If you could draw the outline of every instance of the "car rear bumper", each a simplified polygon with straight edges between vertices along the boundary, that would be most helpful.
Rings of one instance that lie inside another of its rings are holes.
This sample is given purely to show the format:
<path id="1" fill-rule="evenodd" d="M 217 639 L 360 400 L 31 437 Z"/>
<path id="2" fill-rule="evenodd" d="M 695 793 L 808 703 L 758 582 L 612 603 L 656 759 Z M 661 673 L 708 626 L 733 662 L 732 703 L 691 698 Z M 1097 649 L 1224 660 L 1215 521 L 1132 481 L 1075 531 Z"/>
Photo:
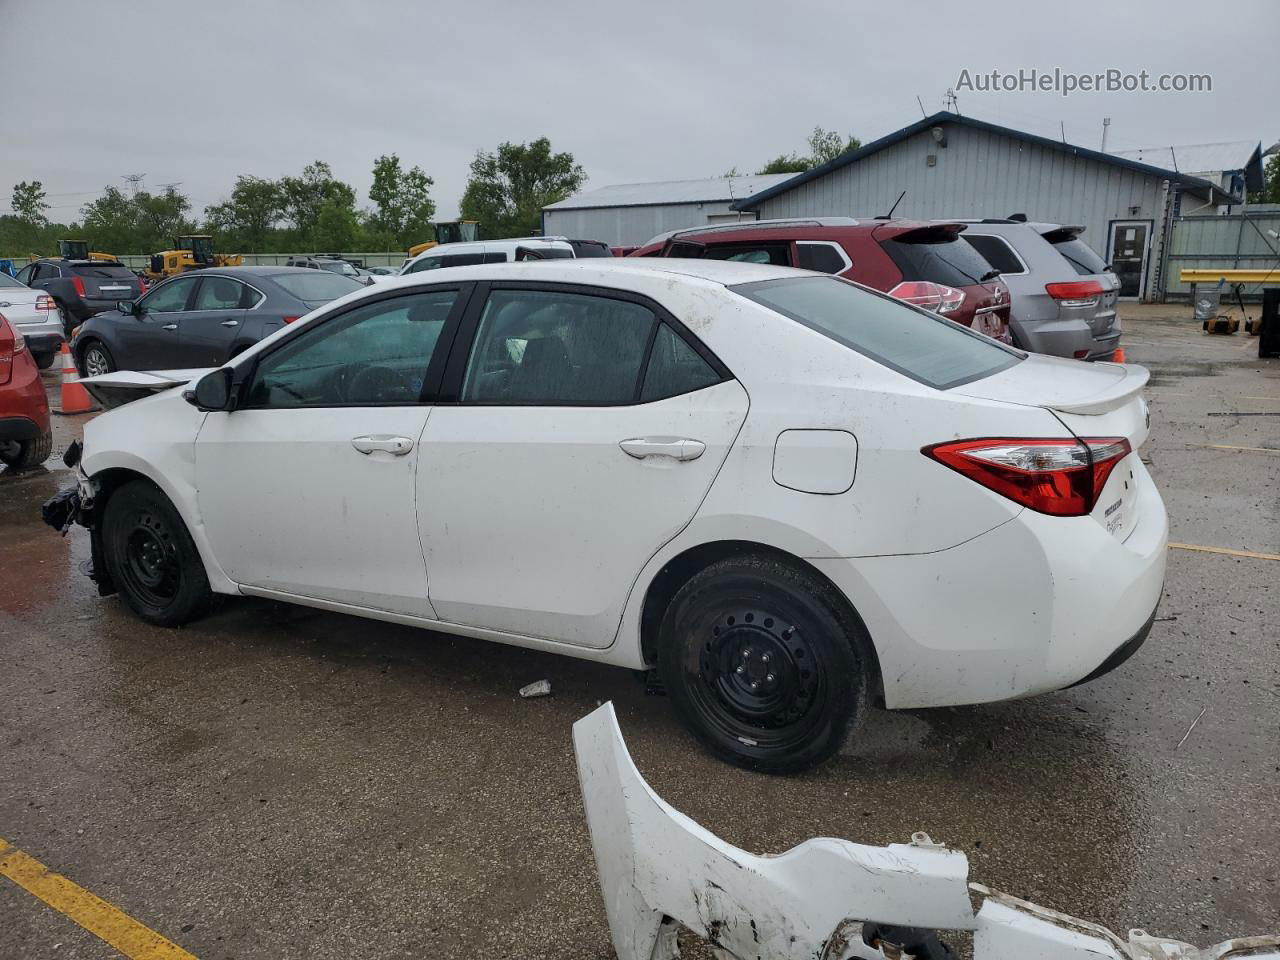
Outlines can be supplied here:
<path id="1" fill-rule="evenodd" d="M 1148 473 L 1136 464 L 1138 522 L 1122 542 L 1093 517 L 1057 518 L 1026 510 L 995 529 L 946 551 L 919 555 L 810 561 L 846 594 L 864 620 L 879 657 L 887 707 L 921 707 L 968 704 L 1016 698 L 1059 689 L 1090 679 L 1120 664 L 1144 639 L 1163 590 L 1168 525 L 1165 507 Z"/>
<path id="2" fill-rule="evenodd" d="M 1018 345 L 1033 352 L 1069 358 L 1093 360 L 1110 360 L 1119 344 L 1121 333 L 1119 325 L 1113 325 L 1105 334 L 1095 334 L 1087 322 L 1079 319 L 1023 322 L 1015 319 L 1010 323 Z"/>

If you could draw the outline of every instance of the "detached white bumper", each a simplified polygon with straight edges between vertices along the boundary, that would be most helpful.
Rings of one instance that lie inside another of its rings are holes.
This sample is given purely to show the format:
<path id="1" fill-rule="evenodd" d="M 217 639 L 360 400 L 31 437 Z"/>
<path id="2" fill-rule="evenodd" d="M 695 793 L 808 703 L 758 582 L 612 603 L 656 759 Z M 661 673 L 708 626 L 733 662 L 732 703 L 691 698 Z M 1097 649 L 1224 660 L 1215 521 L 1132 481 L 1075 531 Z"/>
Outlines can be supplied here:
<path id="1" fill-rule="evenodd" d="M 742 960 L 836 960 L 901 956 L 893 948 L 928 940 L 938 928 L 973 930 L 975 960 L 1218 960 L 1237 957 L 1258 960 L 1280 959 L 1280 935 L 1233 940 L 1202 951 L 1190 945 L 1131 931 L 1127 943 L 1106 929 L 967 882 L 967 858 L 917 834 L 911 843 L 877 847 L 818 837 L 776 856 L 753 855 L 728 844 L 662 801 L 641 777 L 627 751 L 611 704 L 606 704 L 574 724 L 574 742 L 585 809 L 614 946 L 619 960 L 668 960 L 680 956 L 675 946 L 678 923 L 716 944 L 725 956 Z M 892 932 L 904 941 L 882 948 L 864 943 L 864 922 L 914 928 Z M 975 914 L 968 898 L 971 889 L 986 899 Z"/>
<path id="2" fill-rule="evenodd" d="M 1026 510 L 999 527 L 951 549 L 932 554 L 810 561 L 844 592 L 864 619 L 880 660 L 886 704 L 889 708 L 961 705 L 1016 698 L 1070 686 L 1089 675 L 1144 630 L 1159 602 L 1165 574 L 1168 522 L 1165 506 L 1145 467 L 1135 459 L 1137 523 L 1122 542 L 1093 517 L 1058 518 Z"/>

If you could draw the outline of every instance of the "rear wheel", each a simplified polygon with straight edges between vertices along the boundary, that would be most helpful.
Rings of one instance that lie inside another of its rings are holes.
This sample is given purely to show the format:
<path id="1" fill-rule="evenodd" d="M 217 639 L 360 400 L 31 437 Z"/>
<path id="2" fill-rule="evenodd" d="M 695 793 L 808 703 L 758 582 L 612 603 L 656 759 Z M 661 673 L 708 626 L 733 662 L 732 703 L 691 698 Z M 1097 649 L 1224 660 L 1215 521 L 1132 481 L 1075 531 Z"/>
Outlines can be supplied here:
<path id="1" fill-rule="evenodd" d="M 864 716 L 869 698 L 873 654 L 864 628 L 829 585 L 797 565 L 766 556 L 749 556 L 723 560 L 698 573 L 675 595 L 663 619 L 659 640 L 659 672 L 681 720 L 713 754 L 735 765 L 768 772 L 789 772 L 812 766 L 833 755 Z"/>
<path id="2" fill-rule="evenodd" d="M 113 358 L 105 346 L 99 340 L 90 342 L 82 351 L 83 376 L 98 376 L 113 372 L 117 369 Z"/>
<path id="3" fill-rule="evenodd" d="M 47 432 L 38 437 L 22 441 L 0 442 L 0 462 L 13 469 L 29 468 L 43 463 L 49 458 L 52 447 L 52 432 Z"/>
<path id="4" fill-rule="evenodd" d="M 108 573 L 133 611 L 144 621 L 161 626 L 178 626 L 198 618 L 206 612 L 212 600 L 208 579 L 197 550 L 183 521 L 167 497 L 149 482 L 139 480 L 129 482 L 114 492 L 107 501 L 103 519 L 103 550 Z"/>
<path id="5" fill-rule="evenodd" d="M 49 369 L 52 366 L 57 353 L 53 352 L 32 353 L 32 355 L 37 365 L 38 369 L 43 370 Z"/>

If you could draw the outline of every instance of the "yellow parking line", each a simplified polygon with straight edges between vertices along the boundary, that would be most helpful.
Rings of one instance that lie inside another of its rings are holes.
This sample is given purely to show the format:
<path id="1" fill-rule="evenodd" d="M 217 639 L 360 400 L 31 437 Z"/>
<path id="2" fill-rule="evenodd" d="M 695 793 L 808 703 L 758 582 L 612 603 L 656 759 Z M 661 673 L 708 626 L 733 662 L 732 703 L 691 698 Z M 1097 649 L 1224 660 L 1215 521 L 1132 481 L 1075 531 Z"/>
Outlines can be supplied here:
<path id="1" fill-rule="evenodd" d="M 1187 443 L 1187 446 L 1227 450 L 1259 452 L 1274 454 L 1280 454 L 1280 449 L 1274 448 L 1267 448 L 1248 446 L 1242 446 L 1218 444 Z"/>
<path id="2" fill-rule="evenodd" d="M 1171 549 L 1176 549 L 1225 555 L 1253 559 L 1280 561 L 1280 555 L 1217 547 L 1176 543 L 1171 542 L 1167 545 Z"/>
<path id="3" fill-rule="evenodd" d="M 10 880 L 133 960 L 197 960 L 194 956 L 148 928 L 105 901 L 62 876 L 53 872 L 41 863 L 0 838 L 0 875 Z"/>

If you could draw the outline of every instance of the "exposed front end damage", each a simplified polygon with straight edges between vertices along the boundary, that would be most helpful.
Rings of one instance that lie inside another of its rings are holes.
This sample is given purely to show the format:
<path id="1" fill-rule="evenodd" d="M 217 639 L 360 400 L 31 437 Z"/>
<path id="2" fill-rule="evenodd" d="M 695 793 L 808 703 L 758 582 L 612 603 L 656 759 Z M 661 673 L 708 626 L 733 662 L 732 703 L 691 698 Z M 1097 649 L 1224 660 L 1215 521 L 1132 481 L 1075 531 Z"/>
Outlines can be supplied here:
<path id="1" fill-rule="evenodd" d="M 79 441 L 74 441 L 63 460 L 74 469 L 77 482 L 75 486 L 64 489 L 42 505 L 42 517 L 44 522 L 64 536 L 73 524 L 79 524 L 90 531 L 91 561 L 87 574 L 95 583 L 101 596 L 115 594 L 116 588 L 109 575 L 103 558 L 99 511 L 96 504 L 100 484 L 86 475 L 79 463 L 81 448 Z"/>
<path id="2" fill-rule="evenodd" d="M 723 956 L 743 960 L 826 960 L 912 956 L 934 958 L 950 955 L 932 932 L 941 929 L 974 931 L 974 960 L 1221 960 L 1241 958 L 1280 960 L 1280 935 L 1239 939 L 1203 949 L 1133 930 L 1126 942 L 1106 929 L 968 882 L 968 859 L 916 833 L 911 843 L 874 847 L 831 838 L 813 838 L 777 856 L 754 855 L 729 845 L 665 803 L 640 776 L 627 751 L 611 704 L 606 704 L 574 724 L 574 742 L 584 803 L 614 947 L 620 960 L 671 960 L 679 955 L 675 935 L 680 924 L 716 945 Z M 976 914 L 970 900 L 970 890 L 983 899 Z"/>

